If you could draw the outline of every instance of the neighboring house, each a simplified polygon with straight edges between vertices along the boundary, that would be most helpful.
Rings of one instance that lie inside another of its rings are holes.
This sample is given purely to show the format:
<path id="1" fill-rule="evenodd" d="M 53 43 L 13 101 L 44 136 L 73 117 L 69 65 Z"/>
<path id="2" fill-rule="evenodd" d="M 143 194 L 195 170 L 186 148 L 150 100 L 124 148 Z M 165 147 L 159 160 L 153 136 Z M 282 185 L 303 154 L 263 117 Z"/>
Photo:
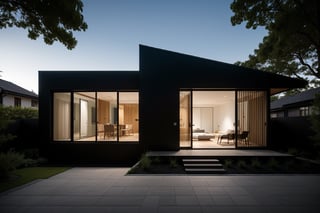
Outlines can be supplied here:
<path id="1" fill-rule="evenodd" d="M 161 150 L 174 151 L 182 149 L 210 148 L 219 149 L 267 148 L 269 144 L 270 96 L 292 88 L 305 87 L 307 82 L 267 72 L 260 71 L 225 63 L 140 45 L 140 67 L 138 71 L 39 71 L 39 107 L 40 131 L 45 150 L 51 160 L 66 162 L 90 163 L 95 162 L 126 163 L 136 161 L 146 150 Z"/>
<path id="2" fill-rule="evenodd" d="M 0 105 L 6 106 L 25 107 L 38 108 L 38 95 L 35 93 L 27 90 L 11 82 L 0 79 Z"/>
<path id="3" fill-rule="evenodd" d="M 292 96 L 287 96 L 275 101 L 271 102 L 270 107 L 271 119 L 270 121 L 272 134 L 270 139 L 272 143 L 272 147 L 274 148 L 286 150 L 286 149 L 291 148 L 297 149 L 302 152 L 307 149 L 309 153 L 313 149 L 314 149 L 312 137 L 314 136 L 315 132 L 313 131 L 310 116 L 312 112 L 312 108 L 314 99 L 316 94 L 320 93 L 320 88 L 315 88 L 297 94 Z"/>
<path id="4" fill-rule="evenodd" d="M 315 88 L 297 94 L 292 96 L 286 96 L 272 102 L 271 103 L 271 118 L 292 117 L 300 117 L 307 116 L 311 115 L 313 102 L 315 95 L 320 93 L 320 88 Z"/>

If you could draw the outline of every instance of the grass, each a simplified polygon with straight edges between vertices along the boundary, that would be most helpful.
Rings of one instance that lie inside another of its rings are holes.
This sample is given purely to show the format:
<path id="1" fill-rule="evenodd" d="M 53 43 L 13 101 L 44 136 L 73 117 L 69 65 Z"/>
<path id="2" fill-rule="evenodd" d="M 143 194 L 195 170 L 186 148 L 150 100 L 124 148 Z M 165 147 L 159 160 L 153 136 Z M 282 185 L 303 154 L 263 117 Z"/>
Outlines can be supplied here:
<path id="1" fill-rule="evenodd" d="M 17 169 L 12 173 L 11 178 L 5 179 L 0 179 L 0 192 L 3 192 L 12 188 L 17 187 L 35 180 L 40 179 L 46 179 L 52 176 L 60 173 L 65 171 L 69 169 L 69 167 L 30 167 L 28 168 Z"/>

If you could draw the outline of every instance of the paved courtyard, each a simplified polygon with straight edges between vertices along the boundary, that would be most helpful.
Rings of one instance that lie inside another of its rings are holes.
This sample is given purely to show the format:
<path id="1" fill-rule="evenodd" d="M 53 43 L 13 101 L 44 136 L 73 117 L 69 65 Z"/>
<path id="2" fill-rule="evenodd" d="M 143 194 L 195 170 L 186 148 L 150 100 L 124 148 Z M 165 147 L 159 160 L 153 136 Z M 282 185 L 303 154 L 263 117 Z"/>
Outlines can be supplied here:
<path id="1" fill-rule="evenodd" d="M 213 213 L 220 212 L 233 212 L 237 213 L 248 212 L 270 213 L 283 212 L 320 212 L 320 175 L 193 175 L 126 175 L 128 168 L 74 168 L 65 172 L 47 179 L 34 182 L 4 193 L 0 194 L 0 213 L 26 212 L 35 213 L 39 212 L 44 213 L 57 212 L 61 213 L 68 212 L 78 213 L 85 212 L 93 213 L 98 212 L 123 212 L 127 213 L 142 212 L 150 213 L 155 212 L 172 212 L 176 213 L 203 212 Z"/>

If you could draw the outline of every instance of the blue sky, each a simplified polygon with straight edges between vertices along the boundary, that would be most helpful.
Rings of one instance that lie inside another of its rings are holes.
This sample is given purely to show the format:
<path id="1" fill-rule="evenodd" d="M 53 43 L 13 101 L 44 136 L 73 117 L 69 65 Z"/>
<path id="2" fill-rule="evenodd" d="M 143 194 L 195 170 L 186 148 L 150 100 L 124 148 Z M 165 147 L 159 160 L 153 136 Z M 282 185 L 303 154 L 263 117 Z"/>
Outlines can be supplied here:
<path id="1" fill-rule="evenodd" d="M 0 30 L 0 62 L 1 78 L 15 83 L 27 89 L 38 93 L 38 70 L 139 70 L 139 44 L 151 46 L 229 63 L 246 60 L 267 33 L 264 29 L 248 30 L 243 26 L 232 26 L 230 20 L 232 13 L 230 9 L 231 0 L 125 0 L 84 0 L 84 16 L 89 28 L 84 32 L 75 33 L 78 43 L 75 49 L 70 51 L 61 44 L 56 42 L 52 45 L 46 45 L 41 37 L 36 40 L 30 40 L 27 36 L 27 32 L 21 29 L 9 28 Z"/>

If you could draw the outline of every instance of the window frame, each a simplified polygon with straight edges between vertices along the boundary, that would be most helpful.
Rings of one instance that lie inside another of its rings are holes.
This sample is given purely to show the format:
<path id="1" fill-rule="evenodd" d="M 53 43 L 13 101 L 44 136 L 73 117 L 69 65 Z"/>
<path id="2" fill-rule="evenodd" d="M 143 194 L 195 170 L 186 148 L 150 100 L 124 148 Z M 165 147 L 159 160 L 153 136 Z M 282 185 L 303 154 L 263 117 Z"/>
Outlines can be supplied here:
<path id="1" fill-rule="evenodd" d="M 139 123 L 140 117 L 140 91 L 138 90 L 108 90 L 82 91 L 84 90 L 79 91 L 73 90 L 75 91 L 52 91 L 52 96 L 51 115 L 52 119 L 50 133 L 51 131 L 51 141 L 54 143 L 69 143 L 80 144 L 84 143 L 93 144 L 101 143 L 116 144 L 135 144 L 140 143 L 140 121 Z M 95 116 L 94 114 L 95 120 L 95 129 L 94 140 L 74 140 L 74 102 L 74 97 L 75 93 L 79 93 L 80 92 L 90 92 L 95 93 L 95 99 L 94 97 L 95 105 Z M 138 117 L 136 120 L 138 123 L 138 139 L 133 141 L 120 140 L 119 137 L 119 94 L 122 93 L 131 93 L 129 92 L 137 93 L 138 97 Z M 117 133 L 116 140 L 98 140 L 98 104 L 98 93 L 102 93 L 105 92 L 112 92 L 116 93 L 117 98 L 116 102 L 117 106 L 117 112 L 116 110 L 117 118 Z M 71 106 L 70 115 L 71 118 L 70 131 L 71 140 L 62 141 L 56 140 L 54 138 L 54 94 L 56 94 L 57 93 L 69 93 L 71 98 L 71 103 L 70 101 Z"/>

